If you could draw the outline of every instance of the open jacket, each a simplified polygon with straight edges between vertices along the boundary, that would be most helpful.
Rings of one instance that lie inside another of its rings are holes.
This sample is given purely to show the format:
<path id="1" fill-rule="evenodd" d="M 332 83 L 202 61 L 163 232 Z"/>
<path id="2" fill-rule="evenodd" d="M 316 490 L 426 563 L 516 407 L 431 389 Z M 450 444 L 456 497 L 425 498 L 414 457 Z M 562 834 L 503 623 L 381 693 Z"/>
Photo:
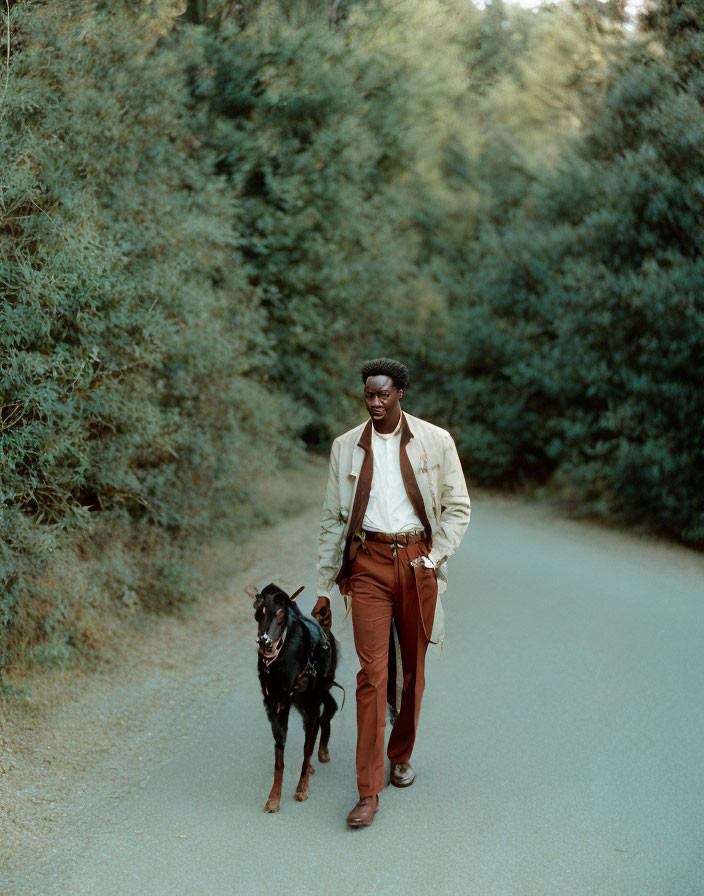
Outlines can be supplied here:
<path id="1" fill-rule="evenodd" d="M 409 499 L 432 540 L 429 556 L 435 562 L 438 584 L 438 595 L 431 637 L 432 642 L 442 642 L 444 635 L 444 615 L 439 595 L 445 591 L 447 584 L 446 562 L 457 548 L 470 521 L 470 501 L 455 444 L 449 432 L 426 421 L 402 412 L 400 456 L 401 472 Z M 371 439 L 372 423 L 371 419 L 335 439 L 331 450 L 328 481 L 322 512 L 317 566 L 319 595 L 328 595 L 336 583 L 345 599 L 350 595 L 349 566 L 358 545 L 355 535 L 360 533 L 370 492 L 373 467 Z"/>

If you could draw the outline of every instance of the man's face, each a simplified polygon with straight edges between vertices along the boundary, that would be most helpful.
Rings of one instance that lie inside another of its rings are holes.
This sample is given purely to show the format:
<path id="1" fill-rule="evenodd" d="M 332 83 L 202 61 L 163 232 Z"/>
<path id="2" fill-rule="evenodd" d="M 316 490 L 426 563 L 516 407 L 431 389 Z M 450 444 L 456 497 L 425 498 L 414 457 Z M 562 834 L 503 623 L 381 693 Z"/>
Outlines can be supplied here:
<path id="1" fill-rule="evenodd" d="M 391 378 L 385 374 L 367 377 L 364 388 L 364 397 L 368 411 L 374 423 L 378 424 L 385 420 L 397 422 L 400 412 L 399 402 L 403 396 L 403 390 L 396 389 Z"/>

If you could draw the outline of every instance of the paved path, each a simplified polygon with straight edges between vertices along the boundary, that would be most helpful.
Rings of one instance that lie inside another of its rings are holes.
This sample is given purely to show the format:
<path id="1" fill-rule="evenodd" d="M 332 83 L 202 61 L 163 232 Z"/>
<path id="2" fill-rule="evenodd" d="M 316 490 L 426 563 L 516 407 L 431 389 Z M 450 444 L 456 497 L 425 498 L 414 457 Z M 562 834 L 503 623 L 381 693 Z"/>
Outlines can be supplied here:
<path id="1" fill-rule="evenodd" d="M 273 745 L 257 688 L 253 638 L 227 639 L 233 683 L 210 715 L 197 723 L 135 789 L 111 802 L 110 824 L 99 824 L 74 847 L 62 871 L 60 856 L 45 886 L 30 891 L 89 896 L 219 896 L 223 894 L 470 894 L 478 896 L 624 894 L 662 896 L 702 896 L 704 881 L 704 559 L 692 552 L 554 517 L 510 500 L 474 499 L 470 532 L 450 567 L 451 585 L 444 599 L 448 638 L 440 659 L 432 647 L 419 738 L 413 757 L 418 779 L 409 790 L 386 789 L 372 828 L 348 831 L 344 818 L 356 800 L 354 769 L 356 659 L 349 625 L 336 605 L 335 626 L 344 654 L 340 678 L 347 688 L 347 702 L 333 729 L 330 765 L 317 767 L 306 804 L 292 799 L 303 745 L 299 718 L 292 715 L 281 812 L 273 817 L 261 811 L 272 781 Z M 301 534 L 302 549 L 313 549 L 315 531 Z M 313 604 L 312 582 L 302 606 Z"/>

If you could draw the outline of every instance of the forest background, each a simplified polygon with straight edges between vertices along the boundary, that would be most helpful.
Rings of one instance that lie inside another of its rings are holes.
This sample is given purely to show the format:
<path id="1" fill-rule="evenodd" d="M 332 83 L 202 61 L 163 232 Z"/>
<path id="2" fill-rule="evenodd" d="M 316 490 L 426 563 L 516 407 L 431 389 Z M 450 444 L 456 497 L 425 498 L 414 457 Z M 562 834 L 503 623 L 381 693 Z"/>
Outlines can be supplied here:
<path id="1" fill-rule="evenodd" d="M 100 654 L 104 617 L 185 607 L 196 592 L 192 561 L 213 533 L 236 535 L 273 514 L 257 486 L 274 468 L 295 467 L 310 450 L 325 453 L 332 437 L 361 419 L 359 364 L 380 354 L 404 359 L 411 371 L 405 407 L 453 431 L 470 485 L 529 490 L 555 499 L 573 511 L 653 531 L 701 548 L 704 536 L 704 0 L 659 0 L 634 20 L 622 0 L 574 0 L 526 9 L 496 0 L 480 7 L 464 0 L 340 0 L 336 3 L 196 0 L 3 0 L 3 72 L 0 81 L 0 391 L 0 670 L 65 663 Z"/>

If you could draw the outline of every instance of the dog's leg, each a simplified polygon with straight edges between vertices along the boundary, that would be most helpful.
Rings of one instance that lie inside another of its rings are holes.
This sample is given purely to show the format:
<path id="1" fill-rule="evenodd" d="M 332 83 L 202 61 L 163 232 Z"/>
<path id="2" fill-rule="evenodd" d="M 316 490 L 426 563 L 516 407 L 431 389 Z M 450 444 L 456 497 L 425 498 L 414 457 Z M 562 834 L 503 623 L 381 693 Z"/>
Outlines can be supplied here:
<path id="1" fill-rule="evenodd" d="M 278 704 L 271 708 L 270 717 L 275 744 L 275 761 L 274 782 L 265 806 L 265 811 L 269 813 L 279 812 L 284 768 L 284 753 L 287 733 L 290 704 Z"/>
<path id="2" fill-rule="evenodd" d="M 330 756 L 328 750 L 328 746 L 331 729 L 331 720 L 338 708 L 337 703 L 330 693 L 326 692 L 323 698 L 323 709 L 320 724 L 321 733 L 318 754 L 318 758 L 321 763 L 326 763 L 330 761 Z"/>
<path id="3" fill-rule="evenodd" d="M 310 760 L 318 733 L 320 722 L 320 715 L 319 706 L 316 704 L 315 708 L 304 715 L 304 728 L 305 732 L 304 755 L 300 778 L 294 796 L 297 801 L 303 801 L 308 799 L 308 790 L 309 776 L 312 770 Z"/>

